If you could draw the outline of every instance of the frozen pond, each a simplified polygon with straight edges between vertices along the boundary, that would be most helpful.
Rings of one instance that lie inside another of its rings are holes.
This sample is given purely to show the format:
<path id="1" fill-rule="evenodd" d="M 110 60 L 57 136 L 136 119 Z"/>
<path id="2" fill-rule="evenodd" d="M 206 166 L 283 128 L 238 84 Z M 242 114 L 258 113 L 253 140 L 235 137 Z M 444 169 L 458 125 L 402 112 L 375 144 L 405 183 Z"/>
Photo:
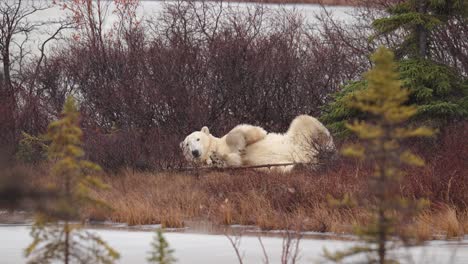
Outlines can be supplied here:
<path id="1" fill-rule="evenodd" d="M 238 263 L 235 253 L 228 239 L 222 235 L 213 235 L 169 232 L 164 235 L 170 245 L 175 251 L 174 256 L 178 259 L 177 263 L 201 263 L 205 264 L 214 263 L 233 264 Z M 401 263 L 457 263 L 464 264 L 468 263 L 468 240 L 448 242 L 444 241 L 433 241 L 422 247 L 401 250 L 397 253 L 401 258 Z M 146 259 L 150 250 L 150 245 L 155 232 L 145 231 L 111 230 L 96 229 L 92 231 L 97 233 L 121 254 L 121 258 L 117 263 L 146 263 Z M 2 264 L 26 263 L 23 254 L 24 250 L 31 240 L 28 226 L 20 225 L 0 225 L 0 255 Z M 309 239 L 303 239 L 300 243 L 300 263 L 319 263 L 322 259 L 324 247 L 331 251 L 348 248 L 357 242 L 345 241 Z M 244 255 L 244 263 L 263 263 L 263 254 L 257 238 L 253 236 L 244 236 L 241 240 L 240 250 Z M 263 242 L 271 263 L 281 263 L 282 237 L 262 237 Z"/>
<path id="2" fill-rule="evenodd" d="M 267 4 L 245 3 L 240 3 L 231 2 L 227 3 L 222 3 L 222 8 L 226 9 L 230 8 L 242 10 L 247 10 L 247 8 L 261 5 L 267 9 L 274 10 L 278 10 L 282 9 L 290 11 L 296 11 L 301 14 L 306 18 L 312 18 L 317 14 L 321 13 L 323 9 L 320 5 L 310 4 Z M 141 5 L 137 10 L 137 16 L 140 17 L 149 18 L 154 16 L 158 16 L 167 4 L 175 4 L 174 1 L 141 1 Z M 36 13 L 31 16 L 31 21 L 41 21 L 53 19 L 57 19 L 64 16 L 65 12 L 60 7 L 56 6 L 55 7 L 42 11 Z M 352 19 L 351 14 L 355 8 L 347 6 L 327 6 L 325 10 L 331 11 L 334 17 L 341 19 Z M 113 14 L 114 8 L 113 4 L 109 4 L 108 9 L 108 15 L 106 19 L 106 23 L 112 23 L 116 18 L 115 14 Z"/>
<path id="3" fill-rule="evenodd" d="M 29 41 L 26 46 L 33 54 L 38 54 L 40 45 L 58 28 L 58 24 L 50 24 L 51 22 L 63 20 L 66 16 L 67 12 L 60 7 L 56 5 L 53 7 L 34 13 L 26 19 L 31 22 L 40 23 L 49 22 L 47 26 L 38 26 L 39 30 L 32 33 L 29 37 Z M 281 16 L 283 11 L 293 11 L 303 17 L 305 21 L 313 23 L 316 15 L 324 11 L 322 7 L 318 5 L 304 4 L 286 4 L 282 5 L 276 4 L 263 4 L 264 10 L 269 10 L 273 16 Z M 142 1 L 136 12 L 138 18 L 144 21 L 158 19 L 167 5 L 175 5 L 176 3 L 172 1 Z M 334 18 L 349 22 L 354 21 L 351 15 L 355 8 L 344 6 L 329 6 L 325 8 L 332 14 Z M 105 12 L 103 28 L 107 30 L 111 29 L 117 19 L 115 12 L 115 7 L 112 2 L 104 2 Z M 222 4 L 223 12 L 230 12 L 230 10 L 245 12 L 252 12 L 253 8 L 262 4 L 250 3 L 239 3 L 231 2 Z M 23 35 L 18 35 L 15 40 L 19 45 L 24 39 Z M 63 30 L 62 37 L 69 36 L 71 30 Z M 48 49 L 58 42 L 51 41 L 45 49 Z M 208 4 L 215 5 L 217 10 L 220 6 L 212 2 Z M 13 50 L 16 50 L 16 45 L 13 45 Z M 199 2 L 194 5 L 200 5 Z"/>

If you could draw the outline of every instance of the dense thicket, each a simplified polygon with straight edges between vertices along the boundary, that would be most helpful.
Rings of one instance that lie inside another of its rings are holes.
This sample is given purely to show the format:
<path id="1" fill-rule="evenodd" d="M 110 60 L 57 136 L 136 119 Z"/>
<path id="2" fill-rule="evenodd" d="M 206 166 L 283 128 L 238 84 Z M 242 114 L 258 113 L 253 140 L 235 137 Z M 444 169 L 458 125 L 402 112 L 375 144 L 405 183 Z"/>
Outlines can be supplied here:
<path id="1" fill-rule="evenodd" d="M 43 132 L 49 121 L 59 113 L 67 95 L 75 96 L 80 104 L 87 151 L 93 160 L 107 168 L 117 168 L 123 166 L 148 167 L 171 166 L 179 157 L 178 143 L 189 133 L 207 124 L 215 135 L 221 135 L 240 123 L 260 124 L 270 130 L 284 131 L 295 116 L 304 113 L 320 116 L 320 108 L 328 99 L 329 94 L 338 90 L 342 83 L 359 75 L 368 63 L 351 54 L 349 49 L 339 44 L 337 37 L 323 28 L 308 28 L 299 14 L 282 10 L 268 10 L 263 7 L 230 8 L 217 4 L 180 2 L 167 5 L 161 17 L 136 22 L 113 29 L 111 34 L 94 32 L 79 27 L 70 40 L 58 47 L 39 68 L 37 80 L 31 90 L 30 99 L 22 109 L 19 131 L 36 135 Z"/>
<path id="2" fill-rule="evenodd" d="M 369 54 L 380 44 L 396 48 L 401 32 L 393 32 L 369 42 L 368 38 L 376 32 L 371 29 L 371 20 L 382 12 L 374 6 L 366 6 L 356 14 L 354 24 L 333 18 L 324 13 L 320 17 L 304 20 L 298 13 L 258 6 L 231 8 L 219 3 L 170 2 L 159 17 L 143 19 L 135 15 L 135 1 L 129 1 L 130 5 L 116 5 L 116 21 L 109 31 L 103 29 L 105 15 L 98 13 L 100 2 L 91 2 L 89 7 L 68 5 L 74 12 L 75 28 L 67 40 L 51 50 L 38 66 L 23 63 L 22 74 L 11 82 L 15 87 L 15 127 L 16 143 L 21 139 L 21 131 L 35 136 L 45 132 L 48 123 L 57 117 L 67 96 L 73 95 L 80 105 L 86 150 L 92 160 L 109 169 L 125 166 L 144 168 L 156 168 L 176 166 L 181 157 L 177 146 L 186 134 L 207 125 L 214 134 L 221 135 L 238 123 L 258 124 L 269 130 L 281 131 L 286 129 L 293 117 L 299 114 L 322 115 L 322 107 L 331 101 L 333 94 L 350 81 L 355 81 L 370 67 Z M 467 41 L 462 38 L 468 31 L 465 25 L 449 20 L 445 30 L 434 33 L 434 57 L 443 65 L 451 65 L 454 76 L 466 75 L 468 65 L 465 52 Z M 23 153 L 31 160 L 36 160 L 22 149 L 16 145 L 17 153 Z M 459 79 L 449 77 L 449 81 L 460 83 Z M 85 12 L 93 12 L 94 16 L 87 16 Z M 340 122 L 345 115 L 333 120 Z"/>

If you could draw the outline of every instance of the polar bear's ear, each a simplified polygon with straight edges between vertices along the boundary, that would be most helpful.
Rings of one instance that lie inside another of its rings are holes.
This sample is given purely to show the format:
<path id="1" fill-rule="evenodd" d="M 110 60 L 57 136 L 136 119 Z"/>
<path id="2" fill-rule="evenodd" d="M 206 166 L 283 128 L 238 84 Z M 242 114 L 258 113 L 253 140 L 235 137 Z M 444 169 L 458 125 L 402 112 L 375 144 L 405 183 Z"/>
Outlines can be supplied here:
<path id="1" fill-rule="evenodd" d="M 210 134 L 210 132 L 207 126 L 205 126 L 201 129 L 201 133 L 202 132 L 208 135 Z"/>
<path id="2" fill-rule="evenodd" d="M 179 146 L 183 151 L 184 149 L 184 141 L 181 141 L 179 145 Z"/>

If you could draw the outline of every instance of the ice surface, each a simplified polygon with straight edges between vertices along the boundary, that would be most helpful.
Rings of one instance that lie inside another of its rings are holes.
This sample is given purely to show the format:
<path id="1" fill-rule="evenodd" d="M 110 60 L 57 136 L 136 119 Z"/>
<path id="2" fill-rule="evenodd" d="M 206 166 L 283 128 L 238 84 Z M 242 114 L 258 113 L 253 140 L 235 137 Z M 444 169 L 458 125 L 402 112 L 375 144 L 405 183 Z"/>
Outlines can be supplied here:
<path id="1" fill-rule="evenodd" d="M 234 251 L 228 239 L 222 235 L 215 235 L 167 232 L 165 236 L 171 247 L 175 250 L 174 254 L 179 263 L 201 263 L 205 264 L 214 263 L 234 264 L 238 262 Z M 433 241 L 424 247 L 418 247 L 401 250 L 397 253 L 402 258 L 402 263 L 457 263 L 464 264 L 468 263 L 468 240 L 448 242 L 444 241 Z M 155 232 L 145 231 L 91 229 L 97 233 L 121 254 L 121 258 L 117 263 L 146 263 L 146 259 L 150 250 L 150 245 Z M 30 243 L 29 226 L 7 225 L 0 225 L 0 263 L 7 264 L 25 263 L 24 248 Z M 331 251 L 347 248 L 357 243 L 356 242 L 331 240 L 303 239 L 300 243 L 300 263 L 318 263 L 322 258 L 324 247 Z M 251 236 L 244 236 L 241 240 L 241 251 L 244 257 L 244 263 L 263 263 L 263 254 L 257 237 Z M 281 263 L 282 237 L 261 237 L 269 257 L 270 263 Z M 402 257 L 407 254 L 407 258 Z"/>

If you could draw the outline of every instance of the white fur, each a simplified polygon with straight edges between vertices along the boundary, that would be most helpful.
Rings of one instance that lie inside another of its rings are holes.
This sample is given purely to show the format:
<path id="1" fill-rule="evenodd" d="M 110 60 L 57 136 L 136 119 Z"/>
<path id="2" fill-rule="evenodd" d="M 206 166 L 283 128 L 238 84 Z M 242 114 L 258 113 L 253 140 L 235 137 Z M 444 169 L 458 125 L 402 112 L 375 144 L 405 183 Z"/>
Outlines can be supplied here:
<path id="1" fill-rule="evenodd" d="M 263 128 L 244 124 L 242 125 L 238 125 L 227 134 L 221 138 L 218 138 L 210 134 L 208 127 L 203 127 L 201 131 L 194 132 L 185 138 L 183 142 L 180 145 L 187 160 L 194 163 L 199 164 L 218 166 L 227 166 L 231 167 L 236 166 L 241 166 L 242 164 L 241 154 L 245 151 L 246 146 L 254 143 L 264 138 L 267 133 Z M 200 153 L 199 157 L 193 156 L 193 151 L 196 151 Z"/>
<path id="2" fill-rule="evenodd" d="M 317 150 L 315 146 L 329 150 L 334 150 L 335 148 L 332 137 L 327 129 L 316 119 L 307 115 L 302 115 L 295 118 L 292 122 L 287 132 L 283 134 L 273 133 L 269 133 L 264 139 L 257 142 L 246 147 L 245 153 L 242 157 L 243 165 L 249 165 L 253 166 L 258 165 L 292 163 L 312 163 L 316 162 Z M 291 165 L 289 166 L 272 167 L 273 170 L 288 172 L 295 166 Z"/>
<path id="3" fill-rule="evenodd" d="M 208 128 L 204 127 L 201 131 L 194 132 L 185 138 L 181 145 L 184 151 L 184 155 L 188 161 L 209 165 L 225 166 L 260 165 L 290 163 L 311 163 L 316 162 L 317 151 L 316 146 L 329 150 L 334 150 L 335 147 L 331 136 L 328 130 L 316 119 L 307 115 L 300 115 L 293 120 L 287 132 L 283 134 L 273 133 L 268 133 L 262 128 L 250 125 L 238 125 L 227 134 L 221 138 L 217 138 L 210 134 Z M 293 168 L 293 164 L 289 166 L 272 167 L 272 170 L 287 172 Z M 201 155 L 197 158 L 192 155 L 193 150 L 199 151 Z"/>

